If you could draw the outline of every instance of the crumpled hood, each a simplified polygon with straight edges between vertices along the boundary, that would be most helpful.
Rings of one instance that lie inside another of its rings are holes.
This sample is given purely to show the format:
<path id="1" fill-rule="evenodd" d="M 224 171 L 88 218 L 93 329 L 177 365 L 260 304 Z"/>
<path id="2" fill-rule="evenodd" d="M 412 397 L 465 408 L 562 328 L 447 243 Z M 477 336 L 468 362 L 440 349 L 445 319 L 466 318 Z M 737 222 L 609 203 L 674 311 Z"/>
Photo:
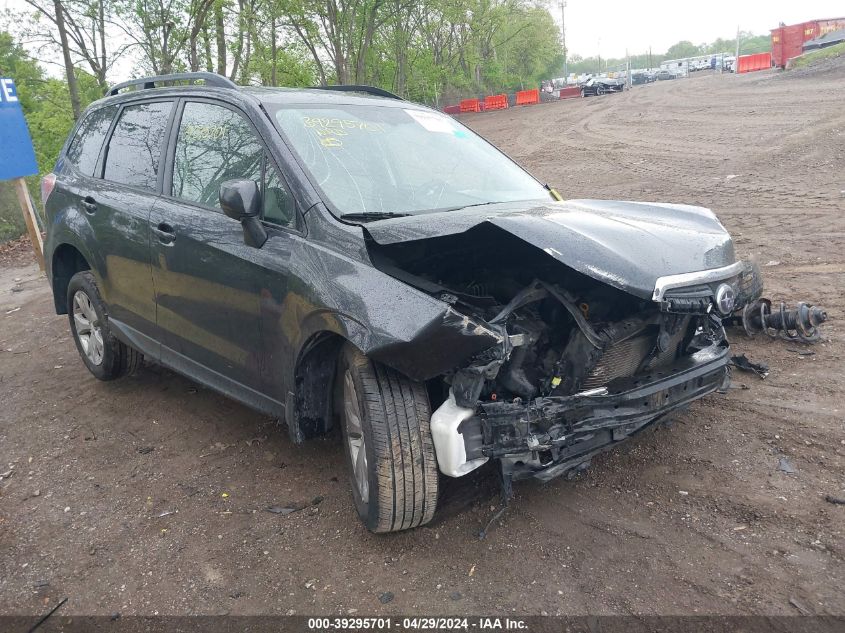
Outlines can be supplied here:
<path id="1" fill-rule="evenodd" d="M 561 203 L 547 202 L 502 203 L 446 212 L 416 215 L 368 223 L 364 228 L 377 244 L 386 245 L 458 234 L 485 223 L 491 224 L 538 248 L 573 269 L 619 289 L 651 300 L 657 278 L 664 276 L 723 267 L 736 262 L 731 237 L 712 212 L 702 207 L 673 204 L 594 200 L 570 200 Z"/>

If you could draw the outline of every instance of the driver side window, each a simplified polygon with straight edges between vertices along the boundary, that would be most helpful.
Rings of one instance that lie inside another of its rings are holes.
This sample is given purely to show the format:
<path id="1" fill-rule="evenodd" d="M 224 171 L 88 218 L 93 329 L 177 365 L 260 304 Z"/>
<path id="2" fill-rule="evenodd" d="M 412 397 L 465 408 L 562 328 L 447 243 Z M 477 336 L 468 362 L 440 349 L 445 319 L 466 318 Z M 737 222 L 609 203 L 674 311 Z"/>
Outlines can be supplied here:
<path id="1" fill-rule="evenodd" d="M 219 186 L 229 179 L 249 179 L 261 184 L 264 152 L 263 146 L 256 137 L 250 124 L 238 113 L 226 107 L 203 102 L 187 102 L 184 107 L 180 123 L 176 146 L 172 183 L 172 196 L 219 210 Z"/>

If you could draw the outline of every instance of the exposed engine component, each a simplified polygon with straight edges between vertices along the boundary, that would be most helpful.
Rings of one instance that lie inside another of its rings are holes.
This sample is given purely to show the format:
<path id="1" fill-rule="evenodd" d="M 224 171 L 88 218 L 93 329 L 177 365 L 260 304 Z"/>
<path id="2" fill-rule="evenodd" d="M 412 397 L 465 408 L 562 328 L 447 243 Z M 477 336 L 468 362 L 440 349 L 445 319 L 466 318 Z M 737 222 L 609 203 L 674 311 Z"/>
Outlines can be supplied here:
<path id="1" fill-rule="evenodd" d="M 787 309 L 785 302 L 781 301 L 778 308 L 772 309 L 772 302 L 768 299 L 760 298 L 745 306 L 741 312 L 737 312 L 726 320 L 733 324 L 741 324 L 749 336 L 753 337 L 758 334 L 763 333 L 773 338 L 780 338 L 807 343 L 812 343 L 820 339 L 821 335 L 819 326 L 827 320 L 827 313 L 822 309 L 807 303 L 799 302 L 795 309 Z"/>

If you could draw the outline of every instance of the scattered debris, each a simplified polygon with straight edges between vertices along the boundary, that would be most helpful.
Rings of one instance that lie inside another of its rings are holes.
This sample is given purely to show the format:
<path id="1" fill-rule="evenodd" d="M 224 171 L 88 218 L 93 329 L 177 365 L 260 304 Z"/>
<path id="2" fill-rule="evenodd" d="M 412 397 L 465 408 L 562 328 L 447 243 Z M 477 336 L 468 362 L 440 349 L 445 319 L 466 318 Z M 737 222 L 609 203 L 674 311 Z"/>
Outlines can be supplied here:
<path id="1" fill-rule="evenodd" d="M 769 267 L 777 266 L 780 265 L 780 261 L 775 260 L 771 260 L 764 264 L 764 266 Z"/>
<path id="2" fill-rule="evenodd" d="M 0 473 L 0 481 L 4 479 L 7 479 L 11 477 L 14 473 L 14 468 L 11 468 L 11 469 L 4 473 Z"/>
<path id="3" fill-rule="evenodd" d="M 165 511 L 157 515 L 156 514 L 156 518 L 161 518 L 169 516 L 178 513 L 178 509 L 174 511 Z"/>
<path id="4" fill-rule="evenodd" d="M 136 450 L 140 454 L 148 454 L 154 451 L 154 447 L 150 446 L 144 446 L 146 447 L 141 447 Z"/>
<path id="5" fill-rule="evenodd" d="M 762 379 L 765 379 L 769 373 L 769 368 L 767 364 L 763 363 L 757 363 L 750 360 L 745 354 L 732 356 L 731 359 L 730 364 L 738 369 L 742 371 L 752 372 Z"/>
<path id="6" fill-rule="evenodd" d="M 499 510 L 494 513 L 483 528 L 479 531 L 478 536 L 479 540 L 483 540 L 489 532 L 490 529 L 495 522 L 506 512 L 508 508 L 508 504 L 504 504 Z"/>
<path id="7" fill-rule="evenodd" d="M 795 598 L 790 598 L 789 603 L 793 606 L 803 615 L 807 616 L 812 615 L 812 611 L 811 611 L 805 606 Z"/>
<path id="8" fill-rule="evenodd" d="M 783 472 L 789 474 L 793 474 L 797 473 L 797 470 L 791 462 L 787 458 L 781 457 L 778 464 L 778 469 Z"/>
<path id="9" fill-rule="evenodd" d="M 839 497 L 835 497 L 829 494 L 825 496 L 825 501 L 832 504 L 837 505 L 845 505 L 845 498 Z"/>
<path id="10" fill-rule="evenodd" d="M 22 308 L 19 307 L 17 307 L 6 311 L 6 315 L 8 315 L 18 311 Z"/>
<path id="11" fill-rule="evenodd" d="M 787 348 L 786 351 L 796 353 L 800 356 L 808 356 L 815 355 L 815 351 L 811 350 L 800 350 L 791 348 Z"/>
<path id="12" fill-rule="evenodd" d="M 379 595 L 378 599 L 380 603 L 385 604 L 392 602 L 394 598 L 394 594 L 388 591 Z"/>
<path id="13" fill-rule="evenodd" d="M 37 589 L 49 586 L 49 584 L 50 584 L 48 580 L 38 580 L 34 583 L 33 584 L 33 589 Z"/>
<path id="14" fill-rule="evenodd" d="M 689 492 L 688 491 L 680 490 L 679 489 L 678 493 L 683 496 L 688 496 L 689 494 Z"/>
<path id="15" fill-rule="evenodd" d="M 283 515 L 287 515 L 311 507 L 315 507 L 321 503 L 324 499 L 322 496 L 317 496 L 309 502 L 296 502 L 288 504 L 284 506 L 268 506 L 265 510 L 271 513 Z"/>
<path id="16" fill-rule="evenodd" d="M 37 629 L 62 606 L 67 602 L 68 598 L 66 597 L 57 604 L 46 614 L 33 625 L 28 631 L 28 633 L 33 633 Z"/>
<path id="17" fill-rule="evenodd" d="M 462 599 L 462 597 L 463 597 L 461 593 L 457 591 L 450 593 L 450 599 L 454 601 L 458 601 Z"/>

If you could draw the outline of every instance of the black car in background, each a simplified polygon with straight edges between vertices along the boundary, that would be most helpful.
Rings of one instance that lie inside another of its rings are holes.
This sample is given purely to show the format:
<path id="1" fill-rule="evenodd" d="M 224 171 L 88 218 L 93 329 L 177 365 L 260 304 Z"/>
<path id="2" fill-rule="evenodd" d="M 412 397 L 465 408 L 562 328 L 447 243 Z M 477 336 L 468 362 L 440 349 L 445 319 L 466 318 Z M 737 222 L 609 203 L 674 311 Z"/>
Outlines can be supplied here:
<path id="1" fill-rule="evenodd" d="M 513 480 L 533 477 L 544 481 L 585 465 L 591 457 L 727 383 L 729 350 L 720 317 L 733 312 L 744 264 L 736 260 L 731 238 L 710 210 L 686 205 L 598 200 L 566 200 L 453 118 L 374 88 L 350 85 L 313 89 L 245 88 L 211 72 L 142 78 L 116 86 L 86 110 L 42 185 L 48 228 L 45 251 L 57 314 L 66 314 L 84 366 L 104 382 L 132 373 L 144 357 L 284 421 L 294 443 L 341 431 L 355 507 L 366 527 L 377 532 L 403 530 L 429 522 L 436 508 L 440 475 L 458 478 L 493 460 L 507 492 Z"/>
<path id="2" fill-rule="evenodd" d="M 615 92 L 622 92 L 625 87 L 625 79 L 618 79 L 591 77 L 585 82 L 580 84 L 581 94 L 582 97 L 593 96 L 598 96 Z"/>

